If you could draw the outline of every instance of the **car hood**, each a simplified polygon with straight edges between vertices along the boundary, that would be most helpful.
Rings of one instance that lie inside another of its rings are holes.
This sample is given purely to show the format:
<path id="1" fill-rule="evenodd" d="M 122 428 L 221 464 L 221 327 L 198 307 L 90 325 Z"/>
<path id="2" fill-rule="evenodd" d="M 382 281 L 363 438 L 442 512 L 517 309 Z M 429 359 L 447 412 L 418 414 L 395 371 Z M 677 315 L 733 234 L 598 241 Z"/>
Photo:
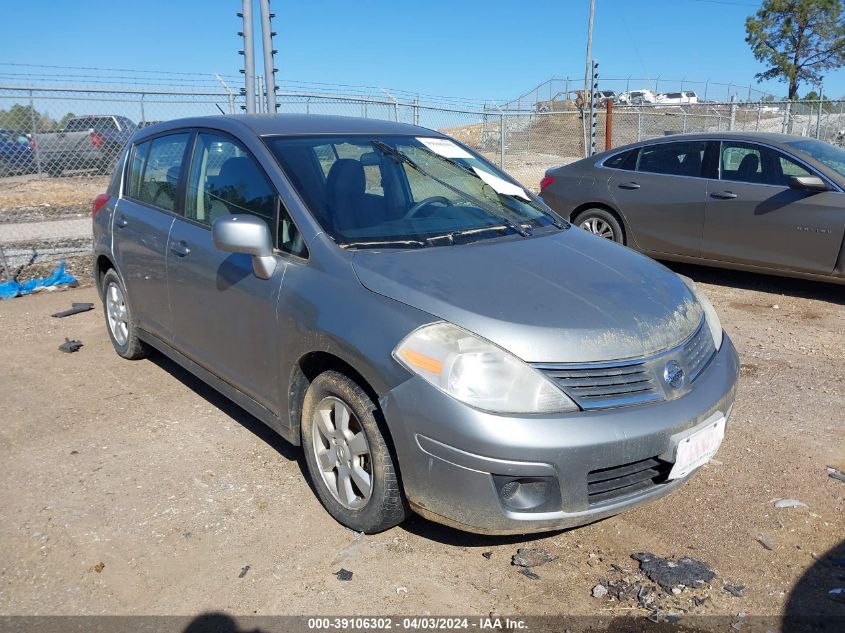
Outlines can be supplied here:
<path id="1" fill-rule="evenodd" d="M 351 263 L 362 284 L 370 290 L 416 308 L 482 336 L 528 362 L 549 363 L 605 361 L 647 356 L 674 346 L 693 333 L 702 320 L 703 311 L 681 279 L 667 268 L 640 254 L 575 228 L 540 237 L 490 240 L 466 245 L 397 251 L 357 251 Z"/>

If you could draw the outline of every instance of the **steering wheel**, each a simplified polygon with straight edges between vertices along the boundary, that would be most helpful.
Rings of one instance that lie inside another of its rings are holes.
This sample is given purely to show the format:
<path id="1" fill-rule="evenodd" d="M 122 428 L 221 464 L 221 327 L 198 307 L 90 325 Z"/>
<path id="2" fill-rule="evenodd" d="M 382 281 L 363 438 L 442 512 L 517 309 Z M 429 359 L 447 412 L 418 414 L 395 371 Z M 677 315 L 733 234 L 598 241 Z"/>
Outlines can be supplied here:
<path id="1" fill-rule="evenodd" d="M 403 217 L 403 219 L 409 219 L 415 217 L 416 215 L 422 208 L 434 203 L 439 202 L 448 207 L 451 203 L 449 200 L 443 196 L 433 196 L 426 198 L 415 204 L 409 209 Z"/>

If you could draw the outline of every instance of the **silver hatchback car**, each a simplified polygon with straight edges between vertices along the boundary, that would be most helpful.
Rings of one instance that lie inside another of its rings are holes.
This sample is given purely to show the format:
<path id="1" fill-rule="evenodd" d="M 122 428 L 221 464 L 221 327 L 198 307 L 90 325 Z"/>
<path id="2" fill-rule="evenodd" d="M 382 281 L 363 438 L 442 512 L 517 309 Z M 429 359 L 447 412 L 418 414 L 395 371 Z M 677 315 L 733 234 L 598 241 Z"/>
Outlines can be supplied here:
<path id="1" fill-rule="evenodd" d="M 437 132 L 415 126 L 363 119 L 291 115 L 194 118 L 153 125 L 137 132 L 124 151 L 107 190 L 93 204 L 96 274 L 110 337 L 118 355 L 137 360 L 153 348 L 173 359 L 303 449 L 307 470 L 323 505 L 336 520 L 357 531 L 376 532 L 400 523 L 411 510 L 438 522 L 479 533 L 522 533 L 582 525 L 675 490 L 719 449 L 734 400 L 739 360 L 710 303 L 694 284 L 638 253 L 571 227 L 545 204 L 476 153 Z"/>

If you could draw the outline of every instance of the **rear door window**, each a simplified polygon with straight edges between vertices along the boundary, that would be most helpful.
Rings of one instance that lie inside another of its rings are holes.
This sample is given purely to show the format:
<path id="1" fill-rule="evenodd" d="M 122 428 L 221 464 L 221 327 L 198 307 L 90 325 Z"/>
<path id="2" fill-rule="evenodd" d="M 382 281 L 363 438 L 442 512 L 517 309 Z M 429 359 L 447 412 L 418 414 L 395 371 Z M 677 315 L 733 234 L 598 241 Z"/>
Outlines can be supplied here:
<path id="1" fill-rule="evenodd" d="M 179 174 L 190 136 L 188 132 L 158 137 L 137 145 L 134 150 L 130 170 L 129 186 L 127 196 L 136 200 L 167 211 L 177 211 L 177 194 Z"/>
<path id="2" fill-rule="evenodd" d="M 702 167 L 706 145 L 706 141 L 687 141 L 685 142 L 663 143 L 642 148 L 637 163 L 636 171 L 661 174 L 697 177 L 701 176 Z"/>

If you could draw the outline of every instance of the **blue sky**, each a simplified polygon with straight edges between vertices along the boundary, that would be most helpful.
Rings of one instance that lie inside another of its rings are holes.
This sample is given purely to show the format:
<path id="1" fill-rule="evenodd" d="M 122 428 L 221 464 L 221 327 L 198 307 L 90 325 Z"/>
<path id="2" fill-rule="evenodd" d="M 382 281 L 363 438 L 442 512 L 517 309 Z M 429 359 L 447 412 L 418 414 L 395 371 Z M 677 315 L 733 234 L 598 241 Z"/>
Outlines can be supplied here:
<path id="1" fill-rule="evenodd" d="M 516 96 L 553 75 L 583 78 L 588 0 L 519 1 L 433 0 L 414 2 L 371 0 L 275 1 L 279 78 L 285 80 L 381 86 L 436 95 L 505 100 Z M 132 1 L 78 0 L 64 5 L 53 0 L 4 1 L 0 14 L 6 27 L 0 42 L 0 62 L 236 75 L 241 65 L 237 0 L 156 0 Z M 761 69 L 744 42 L 744 21 L 760 4 L 752 0 L 597 0 L 593 51 L 604 77 L 655 77 L 749 84 Z M 845 96 L 845 73 L 837 70 L 825 79 L 825 92 L 833 97 Z M 70 74 L 74 72 L 1 65 L 2 82 L 18 77 L 9 73 Z M 756 87 L 783 96 L 786 86 L 772 82 Z M 678 88 L 662 81 L 660 89 Z M 689 85 L 701 94 L 704 85 Z M 802 95 L 813 87 L 801 86 Z"/>

